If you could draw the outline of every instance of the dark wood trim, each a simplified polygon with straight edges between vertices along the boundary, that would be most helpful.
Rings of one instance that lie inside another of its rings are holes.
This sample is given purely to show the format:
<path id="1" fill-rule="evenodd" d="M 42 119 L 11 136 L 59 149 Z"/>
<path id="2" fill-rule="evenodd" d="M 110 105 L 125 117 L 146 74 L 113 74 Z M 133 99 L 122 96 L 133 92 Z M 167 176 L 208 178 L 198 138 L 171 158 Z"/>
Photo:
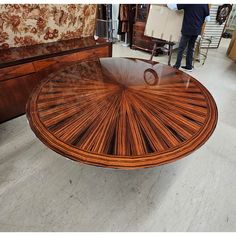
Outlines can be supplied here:
<path id="1" fill-rule="evenodd" d="M 148 52 L 152 52 L 152 50 L 150 49 L 144 48 L 133 44 L 132 47 L 132 49 L 137 49 Z"/>

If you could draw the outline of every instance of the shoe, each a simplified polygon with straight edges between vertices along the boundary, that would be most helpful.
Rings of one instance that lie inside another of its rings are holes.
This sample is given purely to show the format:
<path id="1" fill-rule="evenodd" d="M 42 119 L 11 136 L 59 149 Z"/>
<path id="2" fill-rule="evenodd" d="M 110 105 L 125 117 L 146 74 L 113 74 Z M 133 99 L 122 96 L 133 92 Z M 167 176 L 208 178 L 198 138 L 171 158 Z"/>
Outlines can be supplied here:
<path id="1" fill-rule="evenodd" d="M 190 68 L 186 66 L 182 66 L 180 67 L 189 72 L 192 72 L 192 68 Z"/>
<path id="2" fill-rule="evenodd" d="M 175 65 L 173 65 L 173 68 L 178 69 L 179 69 L 179 67 Z"/>

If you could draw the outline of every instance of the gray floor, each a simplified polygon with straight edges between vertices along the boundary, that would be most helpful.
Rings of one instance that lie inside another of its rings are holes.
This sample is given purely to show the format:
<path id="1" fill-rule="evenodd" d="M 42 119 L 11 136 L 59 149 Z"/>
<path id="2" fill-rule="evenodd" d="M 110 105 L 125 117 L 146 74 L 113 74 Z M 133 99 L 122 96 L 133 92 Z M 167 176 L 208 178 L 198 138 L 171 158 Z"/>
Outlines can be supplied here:
<path id="1" fill-rule="evenodd" d="M 73 162 L 55 153 L 43 145 L 34 135 L 29 127 L 25 115 L 0 125 L 0 231 L 236 231 L 236 109 L 236 64 L 224 55 L 230 40 L 224 40 L 219 49 L 210 51 L 208 59 L 204 67 L 197 67 L 192 74 L 204 84 L 213 95 L 217 103 L 219 111 L 219 122 L 213 135 L 205 145 L 195 152 L 187 157 L 174 163 L 159 167 L 149 169 L 132 171 L 124 171 L 99 168 Z M 114 56 L 128 56 L 149 58 L 148 54 L 137 51 L 133 51 L 118 44 L 113 49 Z M 154 59 L 166 62 L 166 56 Z"/>

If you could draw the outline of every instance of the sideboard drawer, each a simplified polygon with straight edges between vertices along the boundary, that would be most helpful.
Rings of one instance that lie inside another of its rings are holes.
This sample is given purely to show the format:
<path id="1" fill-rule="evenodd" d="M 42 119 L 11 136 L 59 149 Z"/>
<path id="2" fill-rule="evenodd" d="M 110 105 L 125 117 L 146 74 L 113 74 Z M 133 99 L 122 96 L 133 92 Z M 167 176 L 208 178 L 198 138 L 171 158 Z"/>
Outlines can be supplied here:
<path id="1" fill-rule="evenodd" d="M 32 73 L 36 72 L 35 71 L 33 64 L 30 62 L 31 63 L 27 63 L 19 65 L 7 67 L 0 69 L 0 81 L 7 80 L 9 79 L 18 77 Z"/>
<path id="2" fill-rule="evenodd" d="M 106 47 L 102 47 L 94 49 L 86 50 L 79 52 L 74 53 L 67 55 L 55 57 L 47 59 L 40 60 L 33 62 L 34 67 L 37 72 L 50 66 L 60 63 L 60 64 L 70 62 L 78 61 L 86 59 L 98 57 L 98 58 L 103 57 L 108 57 L 109 55 L 109 48 L 107 45 Z"/>
<path id="3" fill-rule="evenodd" d="M 86 50 L 82 52 L 79 52 L 75 53 L 76 55 L 77 60 L 82 60 L 91 58 L 95 58 L 108 57 L 109 55 L 109 47 L 107 46 L 105 47 L 101 47 L 96 49 Z"/>

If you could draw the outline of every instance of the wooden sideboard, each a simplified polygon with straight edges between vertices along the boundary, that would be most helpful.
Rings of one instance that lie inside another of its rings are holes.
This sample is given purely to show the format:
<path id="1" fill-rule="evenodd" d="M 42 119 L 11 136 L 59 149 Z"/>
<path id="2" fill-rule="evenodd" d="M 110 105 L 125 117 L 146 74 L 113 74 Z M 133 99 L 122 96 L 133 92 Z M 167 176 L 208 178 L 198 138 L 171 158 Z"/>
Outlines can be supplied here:
<path id="1" fill-rule="evenodd" d="M 144 35 L 145 28 L 146 22 L 148 15 L 150 4 L 136 4 L 135 21 L 135 22 L 133 26 L 132 45 L 131 48 L 134 49 L 138 49 L 143 50 L 149 52 L 151 52 L 153 48 L 154 44 L 154 42 L 152 42 L 152 38 L 149 37 Z"/>
<path id="2" fill-rule="evenodd" d="M 60 68 L 63 64 L 67 64 L 73 62 L 87 60 L 93 58 L 108 57 L 112 57 L 112 44 L 101 39 L 95 41 L 93 37 L 85 37 L 87 38 L 69 40 L 52 43 L 2 50 L 0 50 L 0 123 L 16 117 L 25 113 L 25 107 L 30 94 L 35 86 L 52 70 Z"/>

